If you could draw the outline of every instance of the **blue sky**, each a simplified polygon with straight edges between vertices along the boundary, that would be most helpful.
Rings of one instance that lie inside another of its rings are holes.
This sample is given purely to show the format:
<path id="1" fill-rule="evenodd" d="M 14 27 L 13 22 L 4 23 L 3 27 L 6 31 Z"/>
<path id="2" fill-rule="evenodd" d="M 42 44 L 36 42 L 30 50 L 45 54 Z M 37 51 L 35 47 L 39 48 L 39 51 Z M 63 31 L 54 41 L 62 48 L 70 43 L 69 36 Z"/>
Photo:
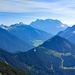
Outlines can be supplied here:
<path id="1" fill-rule="evenodd" d="M 22 22 L 26 24 L 32 23 L 31 22 L 36 20 L 37 19 L 50 19 L 48 18 L 53 19 L 57 19 L 63 22 L 64 23 L 69 24 L 67 25 L 71 25 L 75 24 L 75 0 L 0 0 L 0 24 L 10 25 L 10 24 Z"/>

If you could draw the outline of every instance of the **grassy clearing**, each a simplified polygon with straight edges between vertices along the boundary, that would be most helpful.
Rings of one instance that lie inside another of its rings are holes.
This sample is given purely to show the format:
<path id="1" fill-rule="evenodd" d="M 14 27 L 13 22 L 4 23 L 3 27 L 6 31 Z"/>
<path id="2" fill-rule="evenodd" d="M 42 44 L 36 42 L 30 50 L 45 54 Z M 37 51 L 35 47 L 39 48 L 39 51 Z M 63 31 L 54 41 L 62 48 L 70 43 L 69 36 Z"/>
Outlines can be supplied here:
<path id="1" fill-rule="evenodd" d="M 1 72 L 0 75 L 3 75 Z"/>
<path id="2" fill-rule="evenodd" d="M 43 41 L 41 40 L 34 40 L 33 43 L 34 46 L 36 47 L 43 43 Z"/>
<path id="3" fill-rule="evenodd" d="M 61 58 L 61 56 L 70 56 L 72 54 L 70 53 L 60 53 L 53 50 L 50 50 L 46 53 L 51 54 L 52 54 L 56 57 Z"/>
<path id="4" fill-rule="evenodd" d="M 60 58 L 61 62 L 61 65 L 59 67 L 62 69 L 67 70 L 71 69 L 75 69 L 74 67 L 65 67 L 63 64 L 65 63 L 63 59 L 62 60 L 62 56 L 70 56 L 72 54 L 70 53 L 60 53 L 53 50 L 49 50 L 48 52 L 45 52 L 50 55 L 51 54 L 55 56 L 56 57 Z"/>

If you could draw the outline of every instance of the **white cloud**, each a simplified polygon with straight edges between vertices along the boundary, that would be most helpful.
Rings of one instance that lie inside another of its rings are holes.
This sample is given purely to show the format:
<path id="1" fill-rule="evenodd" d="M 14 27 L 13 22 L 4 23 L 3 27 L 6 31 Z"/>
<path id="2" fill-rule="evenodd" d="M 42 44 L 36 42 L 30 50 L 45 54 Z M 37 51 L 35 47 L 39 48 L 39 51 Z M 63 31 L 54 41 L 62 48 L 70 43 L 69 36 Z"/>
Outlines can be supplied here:
<path id="1" fill-rule="evenodd" d="M 75 0 L 74 2 L 74 0 L 72 1 L 68 0 L 64 1 L 63 0 L 59 2 L 41 2 L 29 0 L 0 0 L 0 11 L 3 12 L 51 12 L 61 14 L 71 14 L 69 13 L 75 14 L 75 10 L 71 8 L 74 7 Z"/>
<path id="2" fill-rule="evenodd" d="M 73 20 L 71 22 L 75 23 L 74 22 L 75 16 L 75 0 L 61 0 L 57 1 L 55 0 L 52 2 L 51 3 L 50 0 L 49 1 L 48 3 L 47 1 L 49 0 L 45 1 L 47 0 L 42 0 L 40 3 L 40 0 L 39 1 L 37 0 L 0 0 L 0 12 L 8 12 L 21 13 L 35 13 L 36 15 L 36 16 L 33 14 L 32 15 L 33 19 L 34 17 L 38 18 L 41 18 L 46 19 L 44 18 L 49 18 L 51 15 L 54 17 L 52 18 L 59 18 L 61 20 L 65 23 L 68 22 L 66 23 L 70 23 L 70 20 Z M 38 17 L 38 14 L 43 14 L 41 16 L 39 15 Z M 54 16 L 54 15 L 53 16 L 52 13 L 55 14 L 55 17 Z M 69 20 L 66 20 L 67 19 Z"/>
<path id="3" fill-rule="evenodd" d="M 67 9 L 67 5 L 68 5 L 67 3 L 64 7 L 64 5 L 62 5 L 66 3 L 64 1 L 60 2 L 51 2 L 53 3 L 45 2 L 40 2 L 29 0 L 1 0 L 0 3 L 0 11 L 9 12 L 38 12 L 36 11 L 41 12 L 54 12 L 58 13 L 58 11 L 62 12 L 60 11 L 68 13 L 66 12 L 70 11 Z M 62 11 L 66 9 L 68 11 Z M 69 4 L 70 4 L 70 3 L 69 2 Z"/>
<path id="4" fill-rule="evenodd" d="M 75 12 L 74 6 L 75 6 L 74 4 L 75 2 L 74 0 L 70 1 L 71 0 L 64 0 L 57 2 L 41 2 L 29 0 L 0 0 L 0 12 L 18 12 L 16 13 L 25 12 L 30 12 L 43 13 L 47 13 L 45 12 L 50 13 L 50 12 L 53 13 L 58 14 L 62 14 L 74 16 Z"/>

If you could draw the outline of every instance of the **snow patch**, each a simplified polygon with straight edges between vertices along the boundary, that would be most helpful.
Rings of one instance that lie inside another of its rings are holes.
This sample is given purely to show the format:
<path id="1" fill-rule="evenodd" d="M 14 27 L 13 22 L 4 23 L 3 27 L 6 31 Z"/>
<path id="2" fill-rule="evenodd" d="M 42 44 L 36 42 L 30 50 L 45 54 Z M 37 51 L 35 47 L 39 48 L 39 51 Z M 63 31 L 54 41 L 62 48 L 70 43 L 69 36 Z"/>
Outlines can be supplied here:
<path id="1" fill-rule="evenodd" d="M 71 32 L 74 34 L 75 34 L 75 31 Z"/>
<path id="2" fill-rule="evenodd" d="M 39 31 L 35 30 L 35 32 L 41 35 L 41 33 Z"/>
<path id="3" fill-rule="evenodd" d="M 36 49 L 34 49 L 34 52 L 36 52 Z"/>
<path id="4" fill-rule="evenodd" d="M 59 25 L 61 26 L 57 26 L 57 28 L 65 28 L 67 26 L 64 24 Z"/>
<path id="5" fill-rule="evenodd" d="M 8 30 L 7 26 L 6 26 L 2 24 L 1 23 L 0 27 L 6 30 Z"/>

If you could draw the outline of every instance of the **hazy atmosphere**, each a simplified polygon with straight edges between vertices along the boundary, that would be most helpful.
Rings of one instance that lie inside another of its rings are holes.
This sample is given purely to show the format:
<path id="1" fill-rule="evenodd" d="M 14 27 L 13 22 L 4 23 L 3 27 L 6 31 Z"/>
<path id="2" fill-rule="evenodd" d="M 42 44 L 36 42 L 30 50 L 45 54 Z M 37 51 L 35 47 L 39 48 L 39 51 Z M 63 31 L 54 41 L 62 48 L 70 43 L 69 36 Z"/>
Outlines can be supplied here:
<path id="1" fill-rule="evenodd" d="M 0 75 L 75 75 L 75 0 L 0 0 Z"/>
<path id="2" fill-rule="evenodd" d="M 36 20 L 37 19 L 49 19 L 47 18 L 53 19 L 57 19 L 64 23 L 69 25 L 70 26 L 75 24 L 75 20 L 74 22 L 75 16 L 75 0 L 0 0 L 0 24 L 11 25 L 9 24 L 22 22 L 26 24 L 32 23 L 31 22 Z"/>

